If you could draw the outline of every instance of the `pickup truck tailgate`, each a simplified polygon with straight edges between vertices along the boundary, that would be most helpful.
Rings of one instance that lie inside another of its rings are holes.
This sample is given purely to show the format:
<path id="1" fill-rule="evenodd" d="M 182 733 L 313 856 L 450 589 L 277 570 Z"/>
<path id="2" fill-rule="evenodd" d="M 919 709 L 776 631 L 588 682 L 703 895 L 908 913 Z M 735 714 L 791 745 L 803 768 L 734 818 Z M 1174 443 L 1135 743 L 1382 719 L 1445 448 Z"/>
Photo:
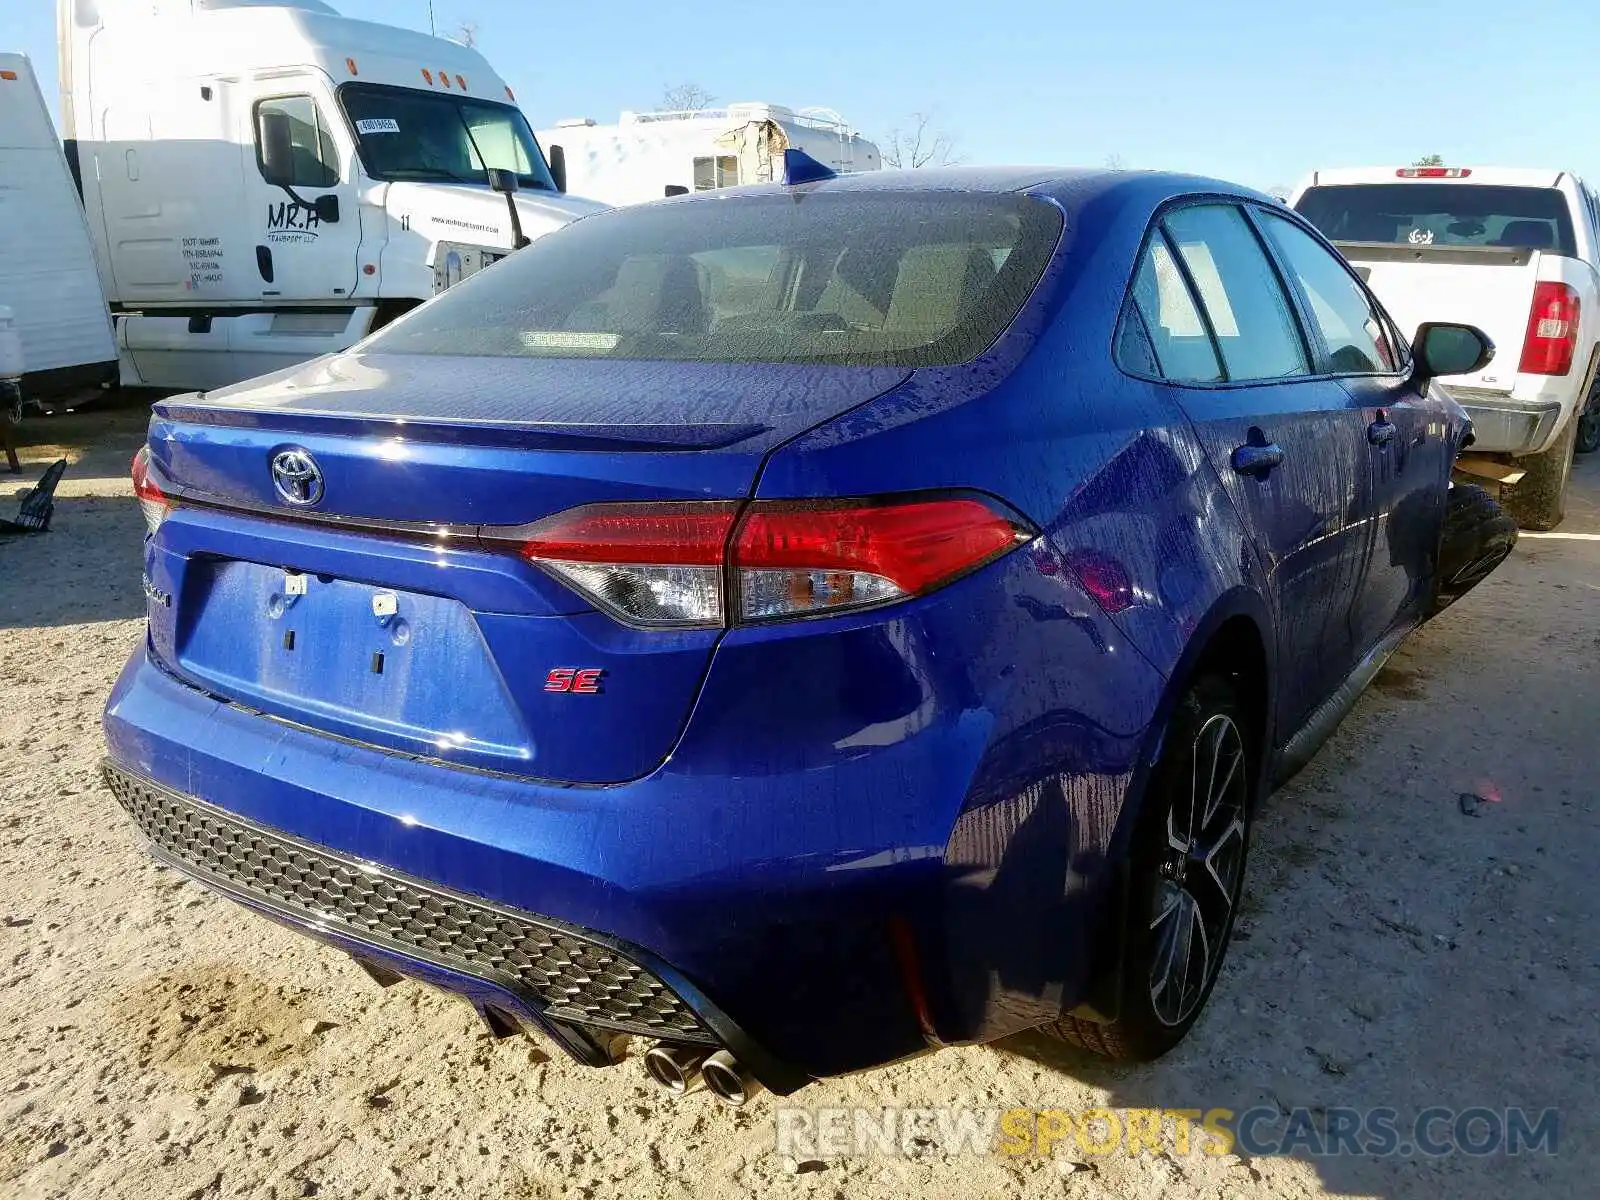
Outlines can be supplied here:
<path id="1" fill-rule="evenodd" d="M 1357 242 L 1334 243 L 1366 281 L 1408 338 L 1424 321 L 1451 321 L 1474 325 L 1489 335 L 1498 350 L 1494 360 L 1478 374 L 1451 377 L 1450 382 L 1467 388 L 1509 392 L 1514 386 L 1542 255 L 1540 251 L 1514 247 L 1399 245 Z"/>

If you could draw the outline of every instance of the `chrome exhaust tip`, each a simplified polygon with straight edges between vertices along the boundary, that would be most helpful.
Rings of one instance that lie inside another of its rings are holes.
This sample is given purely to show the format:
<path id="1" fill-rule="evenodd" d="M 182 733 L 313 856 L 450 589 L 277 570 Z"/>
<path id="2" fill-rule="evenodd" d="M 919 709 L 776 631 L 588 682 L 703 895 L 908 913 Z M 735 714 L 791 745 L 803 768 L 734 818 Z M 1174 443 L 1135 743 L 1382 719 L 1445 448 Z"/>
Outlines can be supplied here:
<path id="1" fill-rule="evenodd" d="M 757 1080 L 747 1067 L 725 1049 L 706 1058 L 700 1066 L 700 1072 L 707 1088 L 716 1098 L 733 1107 L 741 1106 L 763 1089 L 763 1085 Z"/>
<path id="2" fill-rule="evenodd" d="M 701 1066 L 707 1057 L 707 1051 L 703 1050 L 657 1044 L 644 1055 L 644 1066 L 647 1074 L 658 1086 L 675 1095 L 684 1095 L 696 1089 L 702 1082 Z"/>

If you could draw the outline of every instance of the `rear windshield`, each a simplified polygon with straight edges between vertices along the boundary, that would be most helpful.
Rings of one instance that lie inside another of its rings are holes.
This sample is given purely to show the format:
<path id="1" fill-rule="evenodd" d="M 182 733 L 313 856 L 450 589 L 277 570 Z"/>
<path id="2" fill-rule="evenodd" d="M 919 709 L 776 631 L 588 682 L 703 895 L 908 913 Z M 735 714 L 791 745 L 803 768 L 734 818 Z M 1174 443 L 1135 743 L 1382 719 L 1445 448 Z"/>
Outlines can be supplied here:
<path id="1" fill-rule="evenodd" d="M 1465 184 L 1392 183 L 1317 187 L 1307 189 L 1295 206 L 1332 241 L 1445 246 L 1492 246 L 1544 250 L 1575 257 L 1574 235 L 1564 194 L 1553 188 Z"/>
<path id="2" fill-rule="evenodd" d="M 379 333 L 363 347 L 375 353 L 806 363 L 916 367 L 960 363 L 979 355 L 1009 325 L 1037 283 L 1062 230 L 1058 209 L 1037 200 L 1011 194 L 927 193 L 831 194 L 824 192 L 658 203 L 597 214 L 540 239 Z"/>

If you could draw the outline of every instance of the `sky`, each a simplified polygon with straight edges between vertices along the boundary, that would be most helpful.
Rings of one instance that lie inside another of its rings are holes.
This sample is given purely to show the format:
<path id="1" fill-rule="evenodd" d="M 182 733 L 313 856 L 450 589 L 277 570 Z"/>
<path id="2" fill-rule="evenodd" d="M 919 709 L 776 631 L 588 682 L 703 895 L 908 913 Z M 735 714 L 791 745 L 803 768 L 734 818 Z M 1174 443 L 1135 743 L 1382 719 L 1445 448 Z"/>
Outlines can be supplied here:
<path id="1" fill-rule="evenodd" d="M 535 129 L 575 115 L 613 123 L 621 110 L 658 108 L 667 85 L 696 82 L 722 102 L 749 100 L 832 108 L 879 144 L 924 111 L 967 163 L 1106 165 L 1193 171 L 1261 188 L 1291 185 L 1312 168 L 1402 162 L 1437 152 L 1450 164 L 1550 167 L 1600 179 L 1600 20 L 1582 0 L 1532 6 L 1493 0 L 1346 0 L 1309 6 L 1275 0 L 1135 0 L 1087 5 L 1068 0 L 970 3 L 953 0 L 811 0 L 787 4 L 741 0 L 609 0 L 545 4 L 524 0 L 433 0 L 439 33 L 472 21 L 480 49 L 510 83 Z M 54 0 L 0 0 L 0 47 L 29 53 L 49 97 L 55 94 Z M 429 0 L 330 0 L 345 15 L 428 30 Z"/>

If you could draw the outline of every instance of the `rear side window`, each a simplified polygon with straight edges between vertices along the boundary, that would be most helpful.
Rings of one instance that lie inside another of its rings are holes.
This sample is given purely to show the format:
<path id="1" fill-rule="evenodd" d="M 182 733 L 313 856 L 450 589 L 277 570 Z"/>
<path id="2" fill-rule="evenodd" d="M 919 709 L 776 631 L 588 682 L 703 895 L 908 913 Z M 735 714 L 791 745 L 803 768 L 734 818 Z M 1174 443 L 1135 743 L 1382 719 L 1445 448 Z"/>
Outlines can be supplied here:
<path id="1" fill-rule="evenodd" d="M 1284 262 L 1305 296 L 1329 356 L 1329 370 L 1341 374 L 1388 373 L 1398 369 L 1398 359 L 1381 316 L 1350 272 L 1322 245 L 1287 219 L 1264 212 L 1261 216 L 1263 227 L 1282 255 Z"/>
<path id="2" fill-rule="evenodd" d="M 1218 383 L 1224 376 L 1204 319 L 1165 241 L 1156 235 L 1147 247 L 1133 282 L 1133 300 L 1141 317 L 1159 373 L 1169 381 L 1184 383 Z M 1119 340 L 1119 360 L 1125 368 L 1141 374 L 1142 348 L 1136 331 L 1128 329 L 1125 322 Z"/>
<path id="3" fill-rule="evenodd" d="M 1165 219 L 1163 227 L 1183 260 L 1209 319 L 1229 381 L 1279 379 L 1309 374 L 1309 365 L 1297 323 L 1275 272 L 1241 210 L 1228 204 L 1180 208 Z"/>
<path id="4" fill-rule="evenodd" d="M 820 192 L 648 205 L 600 213 L 546 236 L 452 289 L 364 343 L 374 353 L 810 363 L 917 367 L 961 363 L 979 355 L 1010 324 L 1038 282 L 1062 231 L 1057 208 L 1014 194 Z"/>
<path id="5" fill-rule="evenodd" d="M 1295 207 L 1331 241 L 1430 246 L 1479 246 L 1546 250 L 1567 256 L 1576 256 L 1573 226 L 1564 194 L 1558 189 L 1484 184 L 1398 183 L 1313 187 L 1306 190 Z"/>

